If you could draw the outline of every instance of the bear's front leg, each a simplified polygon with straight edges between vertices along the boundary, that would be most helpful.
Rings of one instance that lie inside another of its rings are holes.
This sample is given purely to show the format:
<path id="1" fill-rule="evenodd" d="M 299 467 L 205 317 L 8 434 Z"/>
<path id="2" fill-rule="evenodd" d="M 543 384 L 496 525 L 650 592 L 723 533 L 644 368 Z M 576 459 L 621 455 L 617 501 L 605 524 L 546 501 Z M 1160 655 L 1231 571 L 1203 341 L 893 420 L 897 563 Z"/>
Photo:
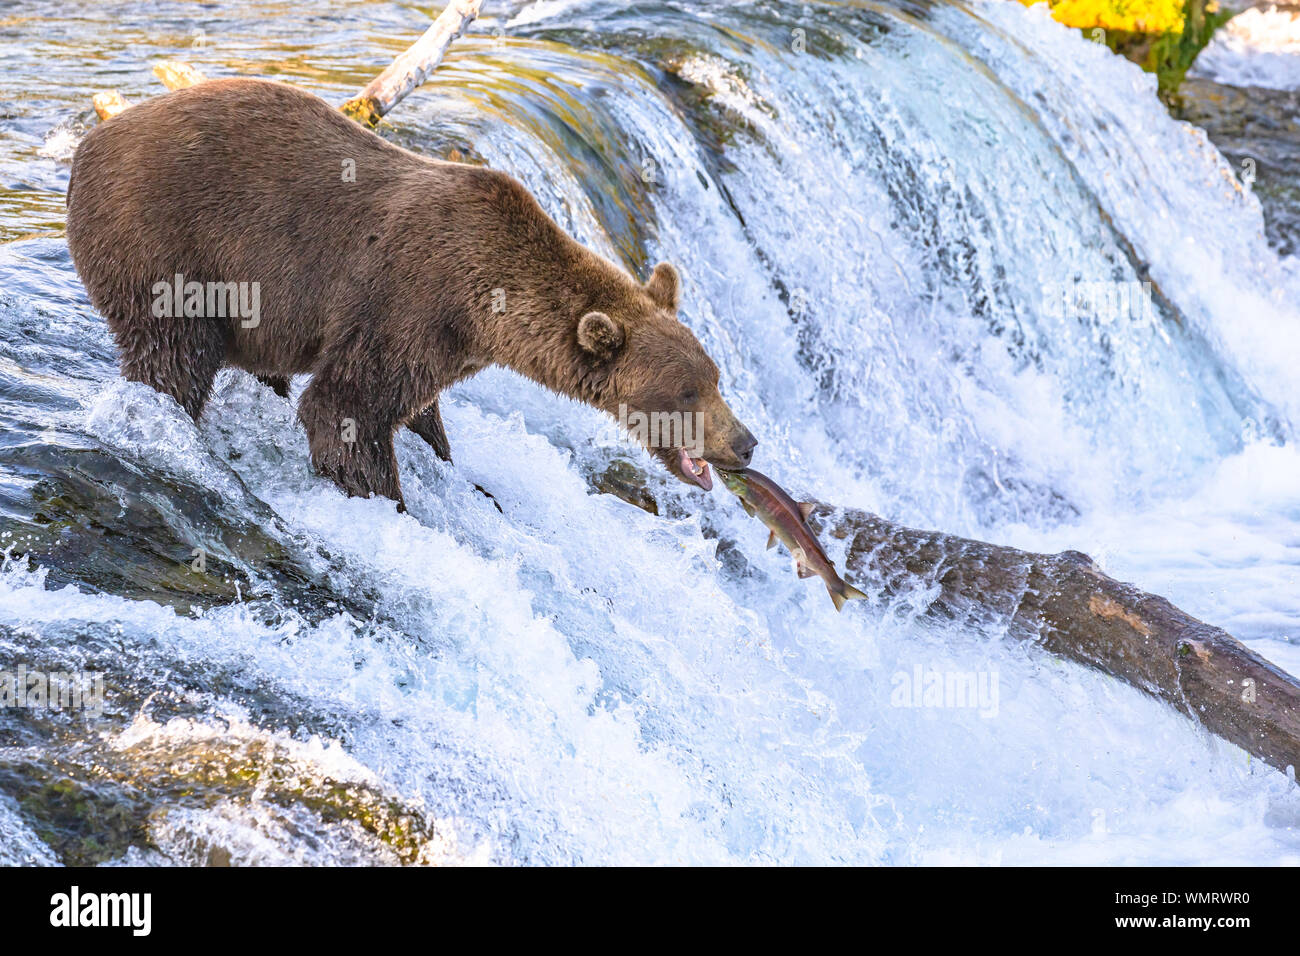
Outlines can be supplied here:
<path id="1" fill-rule="evenodd" d="M 399 511 L 405 511 L 393 443 L 393 433 L 397 425 L 397 416 L 384 411 L 381 404 L 366 399 L 366 390 L 344 386 L 326 370 L 320 370 L 303 395 L 299 407 L 299 417 L 307 430 L 313 467 L 319 474 L 332 480 L 348 495 L 359 497 L 380 495 L 396 501 Z"/>
<path id="2" fill-rule="evenodd" d="M 288 376 L 269 375 L 256 375 L 258 381 L 269 388 L 278 396 L 285 399 L 289 396 L 290 380 Z"/>
<path id="3" fill-rule="evenodd" d="M 436 397 L 431 404 L 409 421 L 408 427 L 432 447 L 438 457 L 451 464 L 452 459 L 444 426 L 441 418 L 438 400 Z"/>

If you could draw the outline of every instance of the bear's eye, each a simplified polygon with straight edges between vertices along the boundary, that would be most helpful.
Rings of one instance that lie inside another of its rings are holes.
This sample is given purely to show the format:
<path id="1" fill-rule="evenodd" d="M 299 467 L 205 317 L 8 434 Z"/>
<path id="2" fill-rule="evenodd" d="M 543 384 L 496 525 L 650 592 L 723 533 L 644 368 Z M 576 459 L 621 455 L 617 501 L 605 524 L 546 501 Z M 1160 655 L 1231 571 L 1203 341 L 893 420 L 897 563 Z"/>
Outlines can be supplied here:
<path id="1" fill-rule="evenodd" d="M 694 405 L 698 400 L 699 396 L 697 391 L 693 389 L 689 389 L 681 393 L 680 400 L 684 405 Z"/>

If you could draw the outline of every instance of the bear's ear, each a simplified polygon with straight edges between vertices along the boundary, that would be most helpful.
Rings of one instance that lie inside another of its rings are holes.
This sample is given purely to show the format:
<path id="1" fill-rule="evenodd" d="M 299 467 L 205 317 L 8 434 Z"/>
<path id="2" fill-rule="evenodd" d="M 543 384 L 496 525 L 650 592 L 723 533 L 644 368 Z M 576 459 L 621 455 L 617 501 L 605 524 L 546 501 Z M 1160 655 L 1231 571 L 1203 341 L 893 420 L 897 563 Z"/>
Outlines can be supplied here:
<path id="1" fill-rule="evenodd" d="M 651 276 L 645 286 L 647 292 L 653 301 L 661 307 L 674 312 L 678 309 L 680 298 L 680 284 L 679 275 L 676 269 L 668 263 L 662 262 L 655 267 Z"/>
<path id="2" fill-rule="evenodd" d="M 578 324 L 578 341 L 581 348 L 592 356 L 600 360 L 608 359 L 622 344 L 624 339 L 623 329 L 604 312 L 594 311 L 583 315 Z"/>

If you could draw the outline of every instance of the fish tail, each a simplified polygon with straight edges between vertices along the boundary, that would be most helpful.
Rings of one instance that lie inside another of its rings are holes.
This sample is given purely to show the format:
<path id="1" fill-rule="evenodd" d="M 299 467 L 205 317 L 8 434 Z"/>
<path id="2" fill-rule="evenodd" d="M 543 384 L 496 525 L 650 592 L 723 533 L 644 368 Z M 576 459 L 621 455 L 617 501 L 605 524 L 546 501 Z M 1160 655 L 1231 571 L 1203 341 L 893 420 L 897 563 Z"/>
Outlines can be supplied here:
<path id="1" fill-rule="evenodd" d="M 845 603 L 850 600 L 867 600 L 867 595 L 853 586 L 841 580 L 838 589 L 829 584 L 826 586 L 837 611 L 841 611 Z"/>

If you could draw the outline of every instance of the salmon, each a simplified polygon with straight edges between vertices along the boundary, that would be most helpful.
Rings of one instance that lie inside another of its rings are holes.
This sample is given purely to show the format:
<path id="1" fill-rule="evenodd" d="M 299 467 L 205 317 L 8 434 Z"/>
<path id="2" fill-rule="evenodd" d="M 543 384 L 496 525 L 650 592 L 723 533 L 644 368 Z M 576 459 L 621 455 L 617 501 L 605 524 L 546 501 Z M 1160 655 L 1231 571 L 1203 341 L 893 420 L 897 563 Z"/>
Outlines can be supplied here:
<path id="1" fill-rule="evenodd" d="M 807 524 L 807 518 L 814 506 L 810 503 L 797 503 L 771 478 L 753 469 L 730 471 L 716 468 L 727 489 L 739 498 L 743 507 L 750 516 L 759 518 L 770 531 L 767 547 L 771 548 L 779 541 L 784 544 L 794 558 L 796 572 L 801 579 L 818 575 L 823 581 L 838 612 L 848 600 L 867 599 L 865 594 L 842 579 Z"/>

